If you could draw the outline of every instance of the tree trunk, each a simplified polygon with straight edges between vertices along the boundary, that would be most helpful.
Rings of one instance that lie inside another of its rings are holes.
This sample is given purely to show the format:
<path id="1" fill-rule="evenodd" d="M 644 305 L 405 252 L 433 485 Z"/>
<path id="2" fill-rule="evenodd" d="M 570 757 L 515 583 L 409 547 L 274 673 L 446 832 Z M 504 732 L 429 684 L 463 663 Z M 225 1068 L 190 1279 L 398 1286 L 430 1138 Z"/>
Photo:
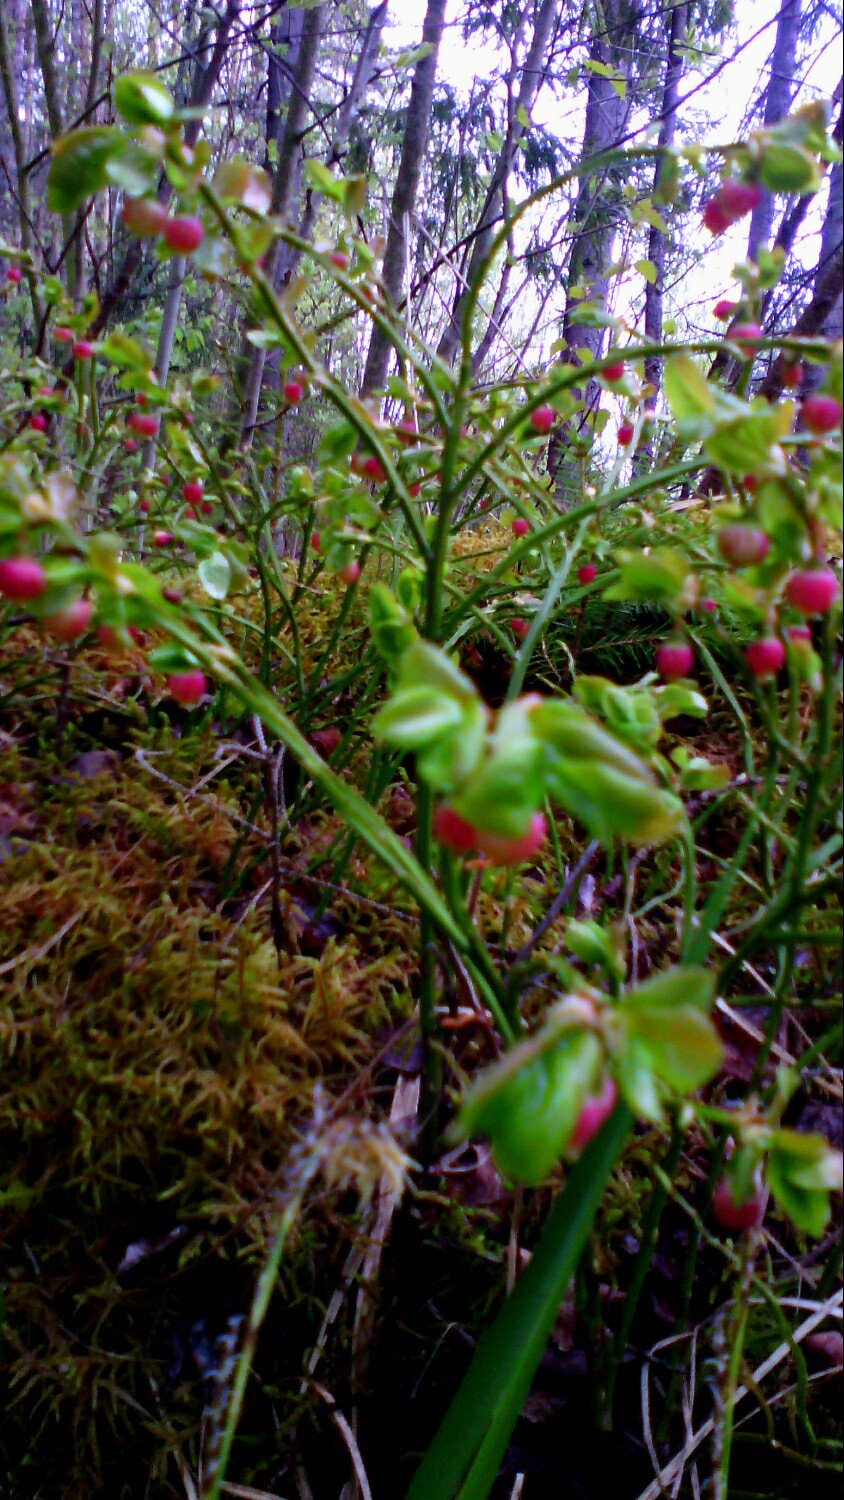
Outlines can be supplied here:
<path id="1" fill-rule="evenodd" d="M 587 170 L 582 176 L 570 223 L 574 241 L 568 267 L 568 291 L 562 331 L 568 359 L 575 364 L 574 349 L 583 348 L 595 359 L 602 351 L 605 329 L 578 324 L 574 315 L 584 301 L 604 302 L 609 288 L 604 273 L 611 260 L 615 229 L 612 213 L 612 196 L 616 185 L 615 174 L 604 167 L 597 178 Z M 589 75 L 582 162 L 607 151 L 622 137 L 629 107 L 606 76 L 597 73 Z M 611 66 L 626 77 L 626 55 L 636 46 L 636 37 L 605 7 L 606 28 L 595 34 L 590 50 L 590 60 L 603 66 Z M 572 498 L 577 480 L 576 472 L 565 457 L 568 441 L 565 425 L 558 428 L 549 443 L 548 468 L 554 476 L 556 496 L 565 504 Z M 584 395 L 587 412 L 596 410 L 601 391 L 596 381 L 589 381 Z"/>
<path id="2" fill-rule="evenodd" d="M 801 0 L 783 0 L 778 16 L 776 37 L 770 65 L 771 71 L 765 100 L 764 125 L 769 126 L 778 122 L 788 114 L 793 95 L 797 44 L 801 15 Z M 760 249 L 767 246 L 770 240 L 774 213 L 774 195 L 764 189 L 761 200 L 751 217 L 748 244 L 748 258 L 755 261 Z"/>
<path id="3" fill-rule="evenodd" d="M 309 109 L 317 57 L 326 15 L 326 6 L 320 5 L 304 12 L 301 38 L 294 70 L 284 128 L 279 147 L 270 208 L 271 215 L 283 218 L 289 211 L 298 170 L 301 139 Z M 240 432 L 240 446 L 248 446 L 251 441 L 258 411 L 266 356 L 266 350 L 253 349 L 246 384 Z M 267 255 L 266 274 L 275 284 L 279 272 L 282 249 L 276 240 Z"/>
<path id="4" fill-rule="evenodd" d="M 843 202 L 844 168 L 839 160 L 831 167 L 827 204 L 822 230 L 819 256 L 813 279 L 813 295 L 816 296 L 823 278 L 829 274 L 829 267 L 841 262 L 844 239 L 844 206 Z M 844 335 L 844 305 L 840 281 L 836 294 L 821 321 L 818 330 L 821 336 L 834 342 L 841 340 Z M 825 374 L 823 366 L 809 365 L 804 368 L 802 394 L 807 395 L 821 384 Z M 840 111 L 834 133 L 837 144 L 841 148 L 844 117 Z"/>
<path id="5" fill-rule="evenodd" d="M 681 48 L 687 25 L 688 5 L 683 0 L 672 9 L 658 146 L 670 149 L 674 140 L 676 121 L 676 110 L 683 62 Z M 649 342 L 658 343 L 662 339 L 666 251 L 666 232 L 653 224 L 649 232 L 648 255 L 655 272 L 654 281 L 646 283 L 644 319 L 645 338 Z M 661 383 L 662 361 L 659 356 L 651 356 L 644 361 L 645 377 L 652 389 L 646 398 L 646 406 L 650 411 L 655 408 L 657 394 Z M 654 183 L 656 189 L 661 163 L 658 162 Z"/>
<path id="6" fill-rule="evenodd" d="M 386 299 L 395 306 L 400 302 L 406 259 L 405 224 L 415 204 L 418 185 L 427 144 L 439 49 L 445 18 L 447 0 L 428 0 L 421 41 L 431 47 L 431 51 L 417 62 L 412 82 L 398 171 L 392 200 L 382 272 L 382 284 Z M 368 394 L 385 387 L 391 347 L 388 336 L 373 322 L 361 393 Z"/>
<path id="7" fill-rule="evenodd" d="M 17 197 L 17 210 L 21 249 L 28 252 L 32 250 L 32 235 L 31 224 L 32 206 L 28 174 L 25 170 L 26 154 L 21 128 L 16 74 L 13 64 L 11 42 L 4 0 L 0 0 L 0 75 L 7 111 L 14 160 Z M 32 272 L 26 272 L 35 325 L 40 323 L 43 313 L 37 289 L 38 283 L 36 275 Z"/>
<path id="8" fill-rule="evenodd" d="M 54 141 L 64 130 L 58 78 L 55 62 L 55 38 L 47 0 L 30 0 L 36 51 L 43 82 L 46 111 L 50 134 Z M 79 265 L 82 221 L 81 216 L 62 216 L 62 237 L 66 252 L 63 269 L 68 290 L 74 294 L 81 278 Z"/>
<path id="9" fill-rule="evenodd" d="M 389 0 L 381 0 L 370 13 L 349 91 L 338 114 L 328 164 L 333 165 L 341 160 L 346 148 L 351 130 L 374 73 L 382 33 L 389 9 Z M 313 188 L 308 194 L 306 206 L 298 230 L 300 238 L 308 240 L 322 196 Z M 286 275 L 290 275 L 298 260 L 298 255 L 292 250 L 287 258 Z"/>
<path id="10" fill-rule="evenodd" d="M 522 122 L 531 112 L 538 92 L 547 75 L 550 61 L 550 52 L 560 12 L 560 0 L 542 0 L 535 24 L 531 44 L 520 72 L 521 76 L 517 101 L 507 125 L 507 133 L 494 169 L 474 239 L 464 279 L 470 287 L 492 244 L 496 225 L 502 216 L 506 185 L 518 147 L 526 128 Z M 438 353 L 443 360 L 449 363 L 453 360 L 461 338 L 461 323 L 468 293 L 461 288 L 456 295 L 449 320 L 440 341 Z"/>

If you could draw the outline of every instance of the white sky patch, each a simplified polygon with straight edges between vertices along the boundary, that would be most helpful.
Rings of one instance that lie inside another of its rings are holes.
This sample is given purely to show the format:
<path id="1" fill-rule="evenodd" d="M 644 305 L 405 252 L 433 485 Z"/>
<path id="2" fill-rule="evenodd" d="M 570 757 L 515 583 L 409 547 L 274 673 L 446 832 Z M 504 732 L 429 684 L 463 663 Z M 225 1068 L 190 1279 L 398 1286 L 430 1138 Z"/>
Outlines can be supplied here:
<path id="1" fill-rule="evenodd" d="M 745 133 L 750 105 L 761 100 L 767 80 L 781 0 L 740 0 L 736 24 L 698 64 L 684 67 L 680 96 L 692 95 L 679 111 L 678 145 L 696 138 L 711 144 L 732 142 Z M 666 292 L 666 318 L 678 317 L 677 333 L 724 331 L 711 317 L 711 304 L 725 293 L 739 295 L 732 276 L 735 264 L 746 257 L 748 221 L 744 220 L 713 242 L 695 212 L 680 225 L 679 236 L 687 261 L 680 283 Z M 466 101 L 474 88 L 491 88 L 503 104 L 502 78 L 508 63 L 508 53 L 489 31 L 464 40 L 461 23 L 467 9 L 466 0 L 449 0 L 439 59 L 439 77 Z M 830 13 L 821 16 L 810 42 L 801 41 L 795 106 L 819 97 L 831 98 L 840 77 L 840 25 Z M 557 137 L 576 161 L 582 139 L 586 73 L 582 91 L 566 84 L 544 86 L 533 109 L 533 121 Z M 392 0 L 385 40 L 393 47 L 409 48 L 420 43 L 427 0 Z M 823 189 L 805 222 L 792 255 L 807 267 L 815 262 L 826 194 Z M 614 284 L 614 305 L 631 319 L 643 296 L 642 278 L 632 272 Z M 529 359 L 546 359 L 559 325 L 559 300 L 550 299 L 546 317 L 532 343 Z M 529 285 L 510 326 L 513 343 L 530 327 L 539 307 L 537 288 Z M 589 33 L 584 27 L 584 46 L 568 55 L 559 72 L 585 60 Z M 630 129 L 646 130 L 648 122 L 632 97 Z M 526 216 L 518 238 L 523 249 L 528 233 L 539 223 L 539 213 Z M 516 176 L 511 184 L 514 200 L 527 192 Z M 639 240 L 628 254 L 631 261 L 647 254 Z M 778 199 L 775 226 L 779 221 L 786 200 Z M 483 301 L 489 302 L 495 283 L 491 278 Z"/>

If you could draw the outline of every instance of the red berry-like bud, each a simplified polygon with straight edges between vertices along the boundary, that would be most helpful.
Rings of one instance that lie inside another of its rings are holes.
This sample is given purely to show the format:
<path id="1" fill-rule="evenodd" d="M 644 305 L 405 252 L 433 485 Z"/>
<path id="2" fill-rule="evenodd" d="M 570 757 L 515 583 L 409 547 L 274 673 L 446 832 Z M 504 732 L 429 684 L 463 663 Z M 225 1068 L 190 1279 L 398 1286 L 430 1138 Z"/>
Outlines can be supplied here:
<path id="1" fill-rule="evenodd" d="M 343 566 L 339 571 L 339 577 L 346 585 L 350 586 L 356 583 L 360 577 L 361 569 L 360 564 L 356 559 L 352 559 Z"/>
<path id="2" fill-rule="evenodd" d="M 785 649 L 783 644 L 776 636 L 768 636 L 751 643 L 745 650 L 745 659 L 752 676 L 758 680 L 765 680 L 775 677 L 783 665 L 785 658 Z"/>
<path id="3" fill-rule="evenodd" d="M 799 625 L 797 626 L 791 626 L 786 629 L 786 635 L 790 643 L 800 647 L 804 646 L 812 643 L 812 635 L 811 628 L 807 625 Z"/>
<path id="4" fill-rule="evenodd" d="M 523 862 L 534 857 L 540 850 L 547 834 L 547 821 L 543 813 L 535 813 L 525 833 L 515 838 L 509 838 L 482 830 L 476 830 L 477 845 L 481 852 L 493 862 L 501 865 L 511 865 Z"/>
<path id="5" fill-rule="evenodd" d="M 408 487 L 408 493 L 412 498 L 418 496 L 421 491 L 421 483 L 417 482 Z"/>
<path id="6" fill-rule="evenodd" d="M 203 515 L 210 515 L 213 510 L 213 502 L 204 499 L 200 506 L 200 510 Z"/>
<path id="7" fill-rule="evenodd" d="M 530 628 L 528 622 L 522 618 L 518 617 L 511 621 L 511 629 L 514 636 L 518 641 L 522 641 L 526 638 Z"/>
<path id="8" fill-rule="evenodd" d="M 163 548 L 169 545 L 174 539 L 173 533 L 165 530 L 158 530 L 153 533 L 153 545 L 158 548 Z"/>
<path id="9" fill-rule="evenodd" d="M 535 432 L 544 435 L 548 433 L 554 425 L 556 413 L 552 407 L 546 405 L 536 408 L 531 414 L 529 420 L 531 426 Z"/>
<path id="10" fill-rule="evenodd" d="M 738 305 L 729 299 L 721 299 L 713 306 L 713 316 L 720 321 L 730 321 L 735 315 L 738 309 Z"/>
<path id="11" fill-rule="evenodd" d="M 22 603 L 38 598 L 43 592 L 46 585 L 46 576 L 41 565 L 36 559 L 29 557 L 0 558 L 0 594 L 15 603 Z"/>
<path id="12" fill-rule="evenodd" d="M 339 746 L 342 736 L 341 732 L 336 726 L 312 731 L 307 737 L 309 742 L 325 758 L 329 757 Z"/>
<path id="13" fill-rule="evenodd" d="M 656 664 L 659 675 L 667 682 L 690 676 L 694 664 L 694 654 L 690 645 L 683 641 L 668 641 L 659 647 L 656 654 Z"/>
<path id="14" fill-rule="evenodd" d="M 195 510 L 193 506 L 187 505 L 184 511 L 184 517 L 191 520 L 195 519 L 196 514 Z"/>
<path id="15" fill-rule="evenodd" d="M 75 361 L 85 361 L 91 359 L 94 353 L 94 349 L 92 344 L 88 340 L 82 339 L 73 343 L 71 352 Z"/>
<path id="16" fill-rule="evenodd" d="M 180 590 L 170 587 L 164 587 L 161 592 L 163 599 L 167 602 L 176 605 L 182 602 L 183 595 Z"/>
<path id="17" fill-rule="evenodd" d="M 568 1151 L 580 1152 L 592 1140 L 615 1107 L 617 1100 L 617 1090 L 614 1080 L 606 1075 L 599 1093 L 588 1098 L 584 1103 L 579 1114 L 571 1137 L 568 1143 Z"/>
<path id="18" fill-rule="evenodd" d="M 206 692 L 207 685 L 204 673 L 197 669 L 171 674 L 167 680 L 168 689 L 172 697 L 181 705 L 191 707 L 199 703 Z"/>
<path id="19" fill-rule="evenodd" d="M 448 805 L 442 805 L 436 810 L 433 821 L 433 830 L 438 840 L 455 853 L 465 854 L 473 852 L 478 846 L 478 835 L 476 829 L 462 818 Z"/>
<path id="20" fill-rule="evenodd" d="M 168 248 L 180 254 L 189 254 L 195 251 L 203 241 L 204 231 L 198 219 L 192 216 L 175 216 L 165 219 L 161 230 L 162 236 Z"/>
<path id="21" fill-rule="evenodd" d="M 137 443 L 134 439 L 131 438 L 124 440 L 123 445 L 125 451 L 131 454 L 137 450 Z"/>
<path id="22" fill-rule="evenodd" d="M 754 210 L 761 203 L 762 189 L 756 184 L 743 183 L 735 180 L 731 180 L 724 183 L 720 189 L 718 196 L 722 207 L 733 221 L 737 220 Z"/>
<path id="23" fill-rule="evenodd" d="M 44 628 L 51 635 L 63 643 L 70 643 L 84 636 L 90 625 L 93 615 L 93 605 L 90 600 L 80 598 L 63 608 L 46 617 L 44 621 Z"/>
<path id="24" fill-rule="evenodd" d="M 770 549 L 770 540 L 766 533 L 758 528 L 747 526 L 740 523 L 731 523 L 721 529 L 717 538 L 718 549 L 723 559 L 732 566 L 741 568 L 755 565 L 764 560 Z"/>
<path id="25" fill-rule="evenodd" d="M 158 430 L 158 420 L 154 415 L 141 412 L 134 412 L 128 417 L 127 424 L 131 430 L 145 437 L 154 437 Z"/>
<path id="26" fill-rule="evenodd" d="M 712 1200 L 712 1211 L 715 1218 L 722 1227 L 736 1231 L 745 1231 L 759 1226 L 764 1218 L 765 1204 L 765 1193 L 757 1190 L 741 1203 L 734 1199 L 731 1185 L 726 1178 L 722 1178 L 717 1185 Z"/>
<path id="27" fill-rule="evenodd" d="M 614 383 L 620 381 L 624 374 L 625 366 L 623 360 L 618 360 L 605 366 L 601 373 L 608 382 Z"/>
<path id="28" fill-rule="evenodd" d="M 834 573 L 827 567 L 816 567 L 794 572 L 786 582 L 785 591 L 787 599 L 799 613 L 806 615 L 819 615 L 826 614 L 834 603 L 838 590 L 838 584 Z"/>
<path id="29" fill-rule="evenodd" d="M 33 431 L 44 432 L 47 430 L 47 419 L 45 415 L 41 413 L 33 413 L 29 419 L 29 426 Z"/>
<path id="30" fill-rule="evenodd" d="M 727 331 L 727 335 L 733 342 L 737 343 L 744 355 L 749 358 L 754 355 L 756 342 L 763 337 L 763 331 L 757 323 L 734 323 Z"/>
<path id="31" fill-rule="evenodd" d="M 185 482 L 182 488 L 182 497 L 186 504 L 193 505 L 200 504 L 203 498 L 203 484 L 199 481 L 194 480 Z"/>
<path id="32" fill-rule="evenodd" d="M 586 585 L 590 584 L 595 580 L 597 572 L 596 565 L 591 561 L 580 566 L 577 574 L 578 580 L 581 585 Z"/>
<path id="33" fill-rule="evenodd" d="M 703 214 L 703 222 L 705 227 L 713 236 L 717 236 L 725 232 L 733 224 L 733 219 L 726 210 L 718 194 L 704 205 Z"/>
<path id="34" fill-rule="evenodd" d="M 629 422 L 624 422 L 619 425 L 617 433 L 618 443 L 620 447 L 627 447 L 631 442 L 634 436 L 634 427 Z"/>
<path id="35" fill-rule="evenodd" d="M 809 431 L 816 435 L 826 434 L 839 428 L 842 421 L 842 406 L 834 397 L 820 395 L 808 397 L 800 406 L 800 415 L 802 425 Z"/>
<path id="36" fill-rule="evenodd" d="M 22 277 L 22 273 L 19 267 L 9 267 L 6 273 L 6 279 L 9 284 L 14 285 L 20 284 Z"/>
<path id="37" fill-rule="evenodd" d="M 319 530 L 312 530 L 310 537 L 310 545 L 313 551 L 320 554 L 321 548 L 321 534 Z"/>
<path id="38" fill-rule="evenodd" d="M 363 460 L 363 475 L 375 483 L 381 483 L 385 481 L 387 476 L 384 468 L 379 459 L 374 455 L 370 455 Z"/>
<path id="39" fill-rule="evenodd" d="M 126 228 L 137 237 L 143 239 L 153 238 L 161 234 L 167 219 L 166 209 L 154 199 L 150 198 L 127 199 L 121 210 L 121 219 Z"/>
<path id="40" fill-rule="evenodd" d="M 700 600 L 700 608 L 708 613 L 715 613 L 717 609 L 716 601 L 708 597 Z"/>
<path id="41" fill-rule="evenodd" d="M 328 259 L 330 264 L 342 271 L 347 271 L 350 262 L 349 257 L 343 250 L 336 249 L 328 253 Z"/>
<path id="42" fill-rule="evenodd" d="M 518 517 L 512 521 L 512 532 L 516 538 L 521 538 L 527 535 L 530 530 L 530 524 L 526 519 Z"/>
<path id="43" fill-rule="evenodd" d="M 290 380 L 283 385 L 283 395 L 286 402 L 291 405 L 295 405 L 302 399 L 304 392 L 304 387 L 301 382 L 294 380 Z"/>
<path id="44" fill-rule="evenodd" d="M 803 374 L 803 366 L 799 363 L 785 363 L 782 367 L 781 374 L 781 378 L 783 386 L 788 389 L 798 389 L 801 383 Z"/>
<path id="45" fill-rule="evenodd" d="M 145 515 L 149 512 L 150 506 L 149 499 L 143 498 L 138 503 L 138 508 L 140 513 Z"/>

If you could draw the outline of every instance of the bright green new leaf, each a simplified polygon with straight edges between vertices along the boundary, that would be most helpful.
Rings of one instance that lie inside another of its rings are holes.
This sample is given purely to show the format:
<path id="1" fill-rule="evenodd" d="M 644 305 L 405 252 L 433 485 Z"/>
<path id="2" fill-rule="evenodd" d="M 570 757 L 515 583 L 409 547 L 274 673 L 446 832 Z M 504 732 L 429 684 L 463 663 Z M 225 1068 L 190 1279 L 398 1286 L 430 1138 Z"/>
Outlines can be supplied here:
<path id="1" fill-rule="evenodd" d="M 710 417 L 714 413 L 715 401 L 712 389 L 698 365 L 687 355 L 675 355 L 666 361 L 663 374 L 663 385 L 665 396 L 673 416 L 678 423 L 697 422 L 702 418 Z"/>
<path id="2" fill-rule="evenodd" d="M 134 72 L 116 80 L 113 93 L 115 110 L 127 123 L 138 126 L 153 125 L 165 125 L 171 118 L 174 112 L 174 102 L 167 88 L 152 73 Z"/>
<path id="3" fill-rule="evenodd" d="M 460 704 L 452 698 L 431 687 L 420 685 L 399 690 L 380 710 L 373 721 L 373 733 L 376 738 L 396 748 L 413 751 L 430 744 L 445 732 L 458 726 L 461 719 Z"/>
<path id="4" fill-rule="evenodd" d="M 226 597 L 231 581 L 231 568 L 228 558 L 220 551 L 215 551 L 200 563 L 197 570 L 199 578 L 207 594 L 214 599 L 220 600 Z"/>
<path id="5" fill-rule="evenodd" d="M 346 189 L 344 180 L 336 178 L 331 170 L 318 160 L 309 159 L 304 162 L 304 173 L 308 185 L 324 196 L 343 205 L 345 199 Z"/>
<path id="6" fill-rule="evenodd" d="M 552 1021 L 535 1036 L 513 1048 L 477 1080 L 465 1097 L 456 1126 L 458 1136 L 481 1134 L 490 1140 L 497 1167 L 511 1180 L 527 1184 L 540 1183 L 560 1159 L 573 1130 L 583 1102 L 594 1090 L 599 1080 L 602 1052 L 598 1038 L 589 1031 L 574 1029 L 558 1034 Z"/>

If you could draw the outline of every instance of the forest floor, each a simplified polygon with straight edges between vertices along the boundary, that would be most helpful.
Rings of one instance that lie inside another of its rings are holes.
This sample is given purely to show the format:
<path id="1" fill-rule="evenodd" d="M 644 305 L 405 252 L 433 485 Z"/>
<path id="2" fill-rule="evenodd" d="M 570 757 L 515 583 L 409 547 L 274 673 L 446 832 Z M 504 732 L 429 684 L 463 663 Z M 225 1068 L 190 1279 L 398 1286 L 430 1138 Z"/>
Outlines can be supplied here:
<path id="1" fill-rule="evenodd" d="M 299 1152 L 343 1121 L 361 1121 L 368 1160 L 349 1169 L 343 1138 L 298 1221 L 261 1340 L 229 1479 L 278 1496 L 351 1497 L 356 1455 L 378 1500 L 398 1500 L 465 1366 L 479 1331 L 526 1258 L 562 1173 L 545 1187 L 515 1195 L 497 1175 L 485 1146 L 432 1144 L 418 1117 L 421 1048 L 413 1013 L 418 926 L 403 894 L 365 852 L 348 847 L 341 823 L 223 696 L 193 715 L 162 695 L 146 673 L 144 641 L 118 658 L 87 648 L 70 662 L 21 629 L 0 655 L 0 1138 L 6 1407 L 0 1466 L 8 1500 L 188 1496 L 222 1398 L 219 1370 L 236 1339 Z M 649 1446 L 664 1459 L 681 1446 L 714 1315 L 729 1295 L 730 1247 L 700 1218 L 709 1160 L 691 1137 L 678 1161 L 641 1303 L 610 1402 L 614 1344 L 645 1226 L 655 1171 L 670 1148 L 662 1131 L 640 1126 L 628 1146 L 516 1432 L 495 1496 L 543 1497 L 633 1500 L 654 1476 Z M 837 1467 L 823 1458 L 836 1434 L 837 1353 L 826 1336 L 808 1347 L 752 1402 L 736 1434 L 734 1496 L 833 1495 Z M 479 925 L 498 932 L 501 961 L 514 962 L 568 879 L 567 913 L 622 915 L 629 871 L 584 850 L 573 826 L 560 819 L 558 854 L 517 874 L 477 867 L 475 898 Z M 445 1126 L 461 1083 L 496 1054 L 491 1024 L 458 973 L 442 994 Z M 756 994 L 737 994 L 719 1016 L 727 1062 L 713 1089 L 722 1097 L 749 1080 L 765 1013 L 766 957 L 761 955 Z M 832 1238 L 811 1248 L 774 1218 L 764 1246 L 769 1284 L 823 1294 Z M 841 1143 L 840 1093 L 821 1067 L 790 1105 L 789 1121 Z M 637 931 L 638 976 L 663 963 L 675 940 L 673 913 L 657 904 Z M 636 678 L 651 647 L 648 621 L 607 655 L 593 645 L 594 669 Z M 412 841 L 415 808 L 399 766 L 378 802 L 396 832 Z M 829 1024 L 824 1002 L 787 1019 L 776 1043 L 786 1057 Z M 729 765 L 736 752 L 717 717 L 674 728 Z M 400 1202 L 381 1128 L 386 1122 L 416 1164 Z M 490 641 L 473 666 L 491 702 L 507 665 Z M 311 735 L 327 755 L 350 708 L 338 696 Z M 746 1359 L 770 1350 L 772 1311 L 763 1305 L 752 1312 Z M 704 861 L 729 851 L 736 834 L 727 820 L 708 828 Z M 796 955 L 816 994 L 823 983 L 824 952 L 809 947 Z M 365 786 L 369 743 L 355 733 L 347 769 Z M 567 656 L 549 646 L 541 673 L 564 680 Z M 539 986 L 525 1000 L 528 1019 L 540 1015 L 547 998 Z M 701 1238 L 693 1287 L 685 1288 L 692 1243 Z M 553 950 L 562 929 L 552 920 L 538 941 Z M 700 1369 L 685 1357 L 700 1337 Z"/>

